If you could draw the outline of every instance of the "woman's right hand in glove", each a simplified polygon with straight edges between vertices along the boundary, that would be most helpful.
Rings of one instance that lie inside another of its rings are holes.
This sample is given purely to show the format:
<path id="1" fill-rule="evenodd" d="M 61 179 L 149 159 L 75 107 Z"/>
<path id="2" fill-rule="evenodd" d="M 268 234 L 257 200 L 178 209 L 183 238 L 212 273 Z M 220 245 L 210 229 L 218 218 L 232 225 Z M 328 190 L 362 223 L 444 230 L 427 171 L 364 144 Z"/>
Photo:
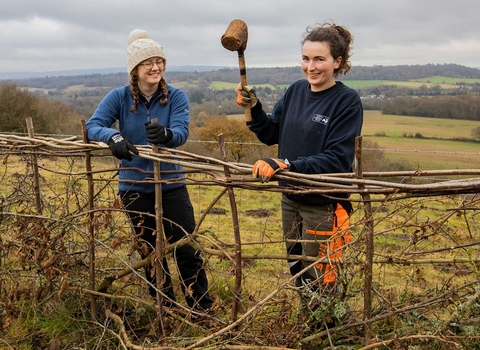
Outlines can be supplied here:
<path id="1" fill-rule="evenodd" d="M 107 143 L 113 155 L 118 159 L 125 159 L 129 161 L 133 160 L 130 152 L 132 152 L 138 156 L 139 152 L 132 142 L 119 133 L 113 134 Z"/>

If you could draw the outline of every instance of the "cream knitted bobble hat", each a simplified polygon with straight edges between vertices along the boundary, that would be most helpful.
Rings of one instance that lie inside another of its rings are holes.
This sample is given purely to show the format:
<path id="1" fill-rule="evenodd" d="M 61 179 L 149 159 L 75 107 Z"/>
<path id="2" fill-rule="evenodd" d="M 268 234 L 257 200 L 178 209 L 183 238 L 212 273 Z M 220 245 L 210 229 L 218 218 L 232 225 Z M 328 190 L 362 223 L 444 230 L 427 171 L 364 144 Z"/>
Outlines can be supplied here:
<path id="1" fill-rule="evenodd" d="M 164 61 L 164 67 L 166 64 L 166 56 L 163 49 L 161 45 L 156 42 L 148 37 L 148 33 L 144 30 L 134 29 L 130 34 L 128 38 L 129 45 L 127 49 L 127 68 L 129 75 L 137 65 L 143 61 L 152 57 L 161 57 Z"/>

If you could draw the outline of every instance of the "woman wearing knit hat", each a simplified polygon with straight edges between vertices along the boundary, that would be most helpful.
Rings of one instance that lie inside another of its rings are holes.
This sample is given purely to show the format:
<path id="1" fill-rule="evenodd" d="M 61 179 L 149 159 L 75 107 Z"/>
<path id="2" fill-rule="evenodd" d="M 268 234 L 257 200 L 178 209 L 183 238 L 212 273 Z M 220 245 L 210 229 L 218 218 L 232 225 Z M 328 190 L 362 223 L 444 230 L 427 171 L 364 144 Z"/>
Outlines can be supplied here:
<path id="1" fill-rule="evenodd" d="M 106 95 L 86 125 L 89 140 L 106 142 L 115 157 L 121 160 L 121 170 L 119 174 L 119 194 L 127 211 L 136 235 L 145 249 L 140 249 L 143 259 L 155 248 L 155 187 L 153 183 L 137 182 L 153 176 L 153 161 L 134 156 L 139 153 L 134 145 L 155 144 L 164 147 L 175 148 L 185 143 L 189 133 L 189 102 L 185 92 L 172 86 L 167 85 L 164 76 L 167 59 L 163 47 L 149 37 L 145 30 L 133 30 L 129 36 L 129 45 L 127 51 L 127 68 L 130 75 L 130 84 L 113 90 Z M 190 307 L 197 311 L 211 311 L 213 302 L 209 295 L 207 277 L 203 267 L 203 261 L 192 246 L 187 244 L 177 248 L 173 252 L 180 276 L 181 288 Z M 162 185 L 162 196 L 165 239 L 171 244 L 185 237 L 185 232 L 192 233 L 195 226 L 194 212 L 186 186 L 183 182 L 176 181 Z M 165 282 L 162 290 L 165 305 L 171 306 L 176 300 L 166 259 L 163 262 Z M 181 166 L 160 162 L 162 179 L 182 179 Z M 145 268 L 151 296 L 156 296 L 156 280 L 152 273 L 153 268 L 149 263 Z M 120 130 L 113 129 L 112 125 L 118 121 Z M 157 121 L 151 122 L 154 117 Z"/>

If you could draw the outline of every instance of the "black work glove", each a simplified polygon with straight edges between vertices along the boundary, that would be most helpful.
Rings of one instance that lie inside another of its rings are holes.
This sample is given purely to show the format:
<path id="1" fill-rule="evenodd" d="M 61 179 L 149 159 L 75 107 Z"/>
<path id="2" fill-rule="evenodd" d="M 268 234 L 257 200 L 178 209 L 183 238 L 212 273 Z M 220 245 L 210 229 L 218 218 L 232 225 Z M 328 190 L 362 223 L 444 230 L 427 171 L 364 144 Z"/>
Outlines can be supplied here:
<path id="1" fill-rule="evenodd" d="M 172 138 L 173 134 L 171 130 L 167 129 L 163 124 L 156 122 L 147 121 L 144 125 L 146 126 L 147 137 L 147 141 L 153 144 L 165 144 L 169 142 Z"/>
<path id="2" fill-rule="evenodd" d="M 136 147 L 132 143 L 132 142 L 119 133 L 113 134 L 107 143 L 113 155 L 118 159 L 126 159 L 130 161 L 132 160 L 132 156 L 130 151 L 136 155 L 140 154 Z"/>
<path id="3" fill-rule="evenodd" d="M 254 89 L 248 86 L 243 86 L 240 82 L 237 87 L 237 98 L 236 103 L 244 108 L 250 106 L 252 108 L 257 104 L 258 100 Z"/>

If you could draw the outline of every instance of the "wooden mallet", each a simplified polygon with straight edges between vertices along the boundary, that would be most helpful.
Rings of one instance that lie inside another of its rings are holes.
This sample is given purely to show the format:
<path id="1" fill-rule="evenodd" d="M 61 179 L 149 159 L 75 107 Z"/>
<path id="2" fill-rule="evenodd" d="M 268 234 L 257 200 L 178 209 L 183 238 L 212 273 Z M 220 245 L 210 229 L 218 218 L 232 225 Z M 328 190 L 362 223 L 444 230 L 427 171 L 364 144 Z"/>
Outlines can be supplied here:
<path id="1" fill-rule="evenodd" d="M 248 38 L 248 29 L 246 24 L 243 20 L 235 19 L 230 22 L 230 23 L 225 32 L 221 38 L 221 42 L 224 48 L 231 51 L 237 51 L 239 64 L 241 83 L 244 87 L 248 85 L 247 78 L 245 61 L 244 52 L 246 49 Z M 245 118 L 247 126 L 251 125 L 252 118 L 250 106 L 245 107 Z"/>

